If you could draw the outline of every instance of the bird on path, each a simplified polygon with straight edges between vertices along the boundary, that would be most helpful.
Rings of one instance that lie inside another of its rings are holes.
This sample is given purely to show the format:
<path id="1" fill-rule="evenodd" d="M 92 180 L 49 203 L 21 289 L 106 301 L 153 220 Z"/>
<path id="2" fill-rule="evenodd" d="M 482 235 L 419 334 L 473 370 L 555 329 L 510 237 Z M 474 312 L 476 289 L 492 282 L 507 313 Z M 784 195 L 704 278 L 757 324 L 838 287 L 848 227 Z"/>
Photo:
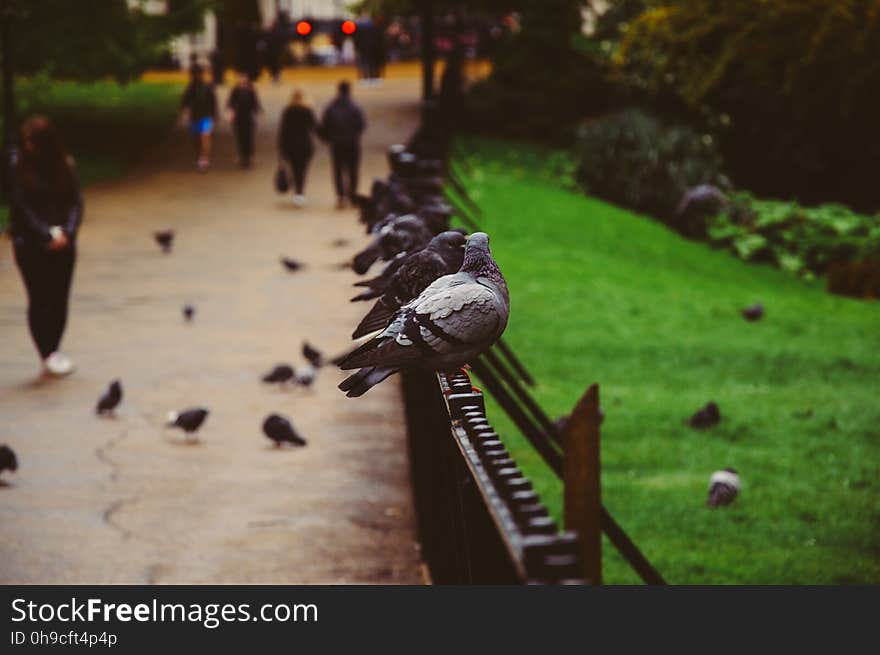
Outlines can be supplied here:
<path id="1" fill-rule="evenodd" d="M 187 304 L 182 307 L 182 312 L 184 319 L 188 322 L 192 321 L 195 313 L 195 308 L 192 304 Z"/>
<path id="2" fill-rule="evenodd" d="M 18 468 L 18 463 L 17 458 L 13 450 L 8 445 L 4 444 L 0 446 L 0 474 L 5 470 L 7 470 L 14 473 Z"/>
<path id="3" fill-rule="evenodd" d="M 468 238 L 463 263 L 459 272 L 436 279 L 415 299 L 398 310 L 384 330 L 353 351 L 339 363 L 342 369 L 360 369 L 338 385 L 350 397 L 360 396 L 389 376 L 405 368 L 419 368 L 435 371 L 455 371 L 486 350 L 500 337 L 507 325 L 509 314 L 509 294 L 505 280 L 490 252 L 488 235 L 479 231 Z"/>
<path id="4" fill-rule="evenodd" d="M 719 407 L 714 401 L 710 401 L 691 416 L 687 423 L 692 427 L 696 429 L 704 429 L 712 427 L 718 424 L 721 420 L 721 416 Z"/>
<path id="5" fill-rule="evenodd" d="M 727 468 L 714 472 L 710 478 L 708 493 L 707 504 L 709 508 L 729 505 L 734 501 L 739 492 L 741 484 L 740 478 L 736 470 L 732 468 Z"/>
<path id="6" fill-rule="evenodd" d="M 280 448 L 284 442 L 296 446 L 305 446 L 307 442 L 301 437 L 297 433 L 289 420 L 282 416 L 277 414 L 270 414 L 264 421 L 262 427 L 264 434 L 275 443 L 276 447 Z"/>
<path id="7" fill-rule="evenodd" d="M 352 339 L 357 339 L 385 326 L 391 318 L 402 306 L 415 298 L 433 282 L 442 276 L 452 274 L 460 269 L 464 258 L 465 236 L 456 231 L 448 231 L 435 236 L 426 247 L 406 259 L 391 278 L 386 289 L 352 334 Z M 364 292 L 361 296 L 375 297 L 369 292 Z"/>
<path id="8" fill-rule="evenodd" d="M 754 322 L 759 320 L 763 317 L 764 311 L 764 306 L 760 303 L 756 303 L 741 310 L 741 314 L 747 321 Z"/>
<path id="9" fill-rule="evenodd" d="M 166 425 L 168 427 L 177 427 L 183 430 L 189 438 L 197 438 L 195 433 L 199 430 L 209 413 L 208 409 L 198 408 L 191 408 L 177 412 L 173 411 L 169 413 Z"/>
<path id="10" fill-rule="evenodd" d="M 288 257 L 282 256 L 280 260 L 285 269 L 290 272 L 296 272 L 304 268 L 304 264 L 298 261 Z"/>
<path id="11" fill-rule="evenodd" d="M 316 370 L 312 364 L 306 364 L 305 366 L 299 367 L 295 370 L 294 380 L 298 385 L 306 388 L 310 388 L 316 378 Z"/>
<path id="12" fill-rule="evenodd" d="M 323 354 L 317 349 L 313 347 L 305 340 L 302 345 L 302 355 L 315 369 L 320 368 L 323 364 Z"/>
<path id="13" fill-rule="evenodd" d="M 154 231 L 154 239 L 161 248 L 163 252 L 167 254 L 171 252 L 175 235 L 174 231 L 169 229 L 170 230 Z"/>
<path id="14" fill-rule="evenodd" d="M 287 364 L 277 364 L 274 368 L 262 377 L 262 381 L 265 383 L 276 384 L 285 384 L 294 378 L 294 371 L 293 367 Z"/>
<path id="15" fill-rule="evenodd" d="M 121 383 L 118 379 L 112 381 L 105 392 L 99 399 L 96 406 L 96 414 L 100 416 L 115 416 L 115 410 L 122 400 L 123 394 Z"/>

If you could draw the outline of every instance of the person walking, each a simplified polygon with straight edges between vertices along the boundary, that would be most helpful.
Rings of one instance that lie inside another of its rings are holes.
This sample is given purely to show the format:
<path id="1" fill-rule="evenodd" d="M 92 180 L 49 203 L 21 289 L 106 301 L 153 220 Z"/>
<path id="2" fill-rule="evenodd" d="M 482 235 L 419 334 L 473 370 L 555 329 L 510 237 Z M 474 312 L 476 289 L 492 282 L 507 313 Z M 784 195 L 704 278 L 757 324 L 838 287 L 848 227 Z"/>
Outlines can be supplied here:
<path id="1" fill-rule="evenodd" d="M 351 84 L 347 81 L 341 81 L 338 86 L 338 96 L 325 108 L 318 133 L 330 146 L 335 187 L 338 199 L 337 204 L 338 209 L 346 208 L 347 200 L 353 199 L 357 191 L 360 160 L 360 138 L 366 126 L 363 110 L 351 99 Z"/>
<path id="2" fill-rule="evenodd" d="M 256 116 L 262 109 L 257 93 L 249 76 L 245 73 L 241 73 L 237 84 L 230 93 L 226 106 L 229 113 L 229 120 L 233 127 L 239 156 L 239 165 L 243 168 L 249 168 L 254 150 L 254 129 Z"/>
<path id="3" fill-rule="evenodd" d="M 20 131 L 21 149 L 13 163 L 10 193 L 10 231 L 13 241 L 14 257 L 28 296 L 27 314 L 29 329 L 43 363 L 44 374 L 63 376 L 73 372 L 74 365 L 70 358 L 60 352 L 59 347 L 67 322 L 69 297 L 76 256 L 76 240 L 83 213 L 83 200 L 74 165 L 54 125 L 45 116 L 34 116 L 24 122 Z"/>
<path id="4" fill-rule="evenodd" d="M 297 89 L 293 93 L 290 104 L 285 109 L 282 115 L 278 141 L 280 158 L 288 164 L 293 174 L 294 202 L 298 207 L 302 207 L 306 202 L 304 194 L 306 176 L 308 165 L 312 157 L 314 150 L 312 134 L 317 128 L 316 118 L 302 90 Z"/>
<path id="5" fill-rule="evenodd" d="M 203 80 L 203 72 L 201 66 L 194 64 L 191 68 L 191 80 L 184 93 L 181 104 L 183 119 L 189 122 L 189 129 L 195 140 L 198 155 L 197 166 L 200 171 L 206 171 L 210 164 L 212 137 L 217 111 L 217 104 L 214 89 Z"/>

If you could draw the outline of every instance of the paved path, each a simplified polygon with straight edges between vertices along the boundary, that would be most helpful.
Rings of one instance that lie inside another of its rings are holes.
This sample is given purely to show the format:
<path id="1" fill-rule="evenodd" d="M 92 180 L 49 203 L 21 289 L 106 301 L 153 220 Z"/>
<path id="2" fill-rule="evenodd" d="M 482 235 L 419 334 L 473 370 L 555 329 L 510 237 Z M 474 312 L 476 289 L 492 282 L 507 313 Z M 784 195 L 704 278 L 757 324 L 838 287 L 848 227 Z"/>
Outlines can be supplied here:
<path id="1" fill-rule="evenodd" d="M 80 365 L 76 375 L 62 381 L 36 380 L 37 363 L 25 324 L 25 298 L 7 238 L 0 239 L 0 439 L 17 450 L 22 468 L 0 492 L 0 583 L 421 583 L 409 487 L 403 418 L 397 382 L 389 381 L 359 400 L 348 400 L 336 388 L 342 372 L 324 369 L 312 391 L 268 389 L 257 380 L 275 361 L 298 361 L 303 338 L 328 351 L 340 351 L 367 305 L 348 303 L 354 274 L 337 267 L 366 241 L 353 211 L 334 211 L 327 150 L 320 148 L 311 168 L 308 209 L 299 210 L 272 192 L 276 120 L 292 86 L 260 85 L 266 115 L 259 129 L 255 168 L 238 171 L 228 127 L 221 127 L 213 170 L 203 176 L 194 171 L 188 142 L 178 140 L 125 180 L 88 189 L 70 322 L 63 346 Z M 362 189 L 386 171 L 385 146 L 405 138 L 415 126 L 418 79 L 397 77 L 380 88 L 354 89 L 368 116 Z M 167 411 L 197 404 L 211 408 L 200 445 L 184 446 L 177 433 L 161 428 Z M 261 436 L 261 421 L 273 410 L 288 415 L 310 443 L 307 448 L 277 451 Z M 126 397 L 116 420 L 100 420 L 92 414 L 96 398 L 114 377 L 122 378 Z M 325 77 L 310 75 L 305 85 L 318 108 L 329 100 L 338 72 Z M 163 256 L 151 239 L 153 229 L 174 228 L 178 234 L 173 255 Z M 277 258 L 283 253 L 307 262 L 306 272 L 284 273 Z M 194 323 L 184 324 L 179 310 L 186 301 L 198 306 Z"/>

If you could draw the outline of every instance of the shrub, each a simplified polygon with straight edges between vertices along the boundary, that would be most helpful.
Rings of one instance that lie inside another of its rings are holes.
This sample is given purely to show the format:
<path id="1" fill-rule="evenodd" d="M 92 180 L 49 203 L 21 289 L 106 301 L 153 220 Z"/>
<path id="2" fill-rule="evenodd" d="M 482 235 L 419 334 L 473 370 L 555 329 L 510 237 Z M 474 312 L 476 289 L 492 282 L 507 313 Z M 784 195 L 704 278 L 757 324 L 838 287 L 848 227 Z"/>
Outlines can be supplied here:
<path id="1" fill-rule="evenodd" d="M 701 135 L 683 125 L 666 125 L 654 117 L 639 110 L 630 109 L 584 125 L 579 130 L 576 145 L 579 161 L 576 178 L 586 192 L 618 204 L 653 215 L 690 236 L 699 236 L 700 229 L 676 224 L 675 209 L 687 189 L 698 184 L 721 182 L 722 162 L 711 135 Z"/>
<path id="2" fill-rule="evenodd" d="M 709 221 L 708 238 L 714 245 L 726 248 L 744 260 L 769 263 L 807 278 L 827 274 L 829 290 L 836 293 L 861 297 L 877 297 L 880 293 L 880 273 L 880 216 L 865 216 L 833 203 L 807 209 L 793 202 L 757 199 L 748 193 L 733 194 L 725 210 Z"/>

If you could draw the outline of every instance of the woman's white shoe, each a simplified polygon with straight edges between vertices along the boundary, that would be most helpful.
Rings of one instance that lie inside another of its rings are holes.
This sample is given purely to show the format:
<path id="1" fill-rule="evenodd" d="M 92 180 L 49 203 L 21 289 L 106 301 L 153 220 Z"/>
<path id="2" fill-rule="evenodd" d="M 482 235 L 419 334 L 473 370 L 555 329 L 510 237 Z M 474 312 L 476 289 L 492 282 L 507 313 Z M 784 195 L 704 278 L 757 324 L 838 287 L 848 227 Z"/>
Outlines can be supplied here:
<path id="1" fill-rule="evenodd" d="M 75 365 L 69 357 L 59 352 L 54 352 L 48 356 L 44 362 L 45 370 L 50 374 L 57 377 L 62 377 L 71 374 L 75 369 Z"/>

